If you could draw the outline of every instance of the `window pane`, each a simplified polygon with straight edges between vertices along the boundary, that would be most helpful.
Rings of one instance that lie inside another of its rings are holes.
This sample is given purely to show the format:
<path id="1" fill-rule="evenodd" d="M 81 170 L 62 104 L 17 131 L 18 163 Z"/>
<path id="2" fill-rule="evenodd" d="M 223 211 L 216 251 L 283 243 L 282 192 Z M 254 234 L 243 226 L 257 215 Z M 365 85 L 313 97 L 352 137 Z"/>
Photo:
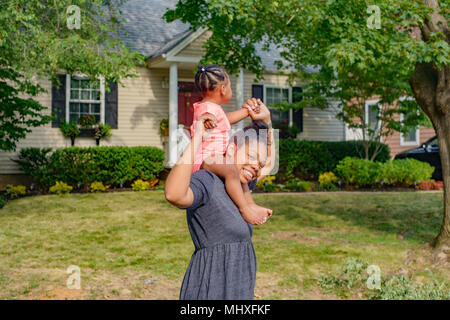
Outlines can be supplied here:
<path id="1" fill-rule="evenodd" d="M 74 99 L 79 99 L 79 90 L 77 89 L 73 90 L 71 90 L 71 97 L 69 98 Z"/>
<path id="2" fill-rule="evenodd" d="M 91 100 L 100 100 L 100 91 L 98 90 L 92 90 L 91 93 Z"/>
<path id="3" fill-rule="evenodd" d="M 90 91 L 88 90 L 83 90 L 81 91 L 81 95 L 80 99 L 85 100 L 90 100 Z"/>
<path id="4" fill-rule="evenodd" d="M 70 103 L 70 107 L 69 111 L 73 113 L 79 113 L 79 103 Z"/>
<path id="5" fill-rule="evenodd" d="M 83 114 L 89 114 L 89 104 L 85 103 L 81 103 L 80 106 L 80 113 Z"/>
<path id="6" fill-rule="evenodd" d="M 410 131 L 405 135 L 403 137 L 405 142 L 416 142 L 416 132 L 417 131 L 414 130 Z"/>
<path id="7" fill-rule="evenodd" d="M 80 81 L 73 78 L 71 80 L 71 88 L 76 89 L 80 88 Z"/>
<path id="8" fill-rule="evenodd" d="M 79 114 L 77 113 L 70 113 L 69 116 L 69 122 L 74 121 L 78 122 L 79 116 Z"/>
<path id="9" fill-rule="evenodd" d="M 89 80 L 80 80 L 81 88 L 84 89 L 88 89 L 89 87 Z"/>
<path id="10" fill-rule="evenodd" d="M 100 104 L 92 104 L 91 107 L 92 113 L 94 113 L 99 114 L 100 112 Z"/>

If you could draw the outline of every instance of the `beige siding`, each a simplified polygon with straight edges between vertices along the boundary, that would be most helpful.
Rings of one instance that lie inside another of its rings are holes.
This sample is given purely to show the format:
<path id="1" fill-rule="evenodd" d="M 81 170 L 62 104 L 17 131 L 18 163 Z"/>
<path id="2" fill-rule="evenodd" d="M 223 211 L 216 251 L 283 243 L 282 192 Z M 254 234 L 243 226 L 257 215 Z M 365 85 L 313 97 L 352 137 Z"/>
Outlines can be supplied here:
<path id="1" fill-rule="evenodd" d="M 159 122 L 164 118 L 168 117 L 168 89 L 162 89 L 162 80 L 168 77 L 168 70 L 162 69 L 152 69 L 140 68 L 139 78 L 123 79 L 123 86 L 119 86 L 118 95 L 118 129 L 113 129 L 111 137 L 101 141 L 101 145 L 140 146 L 151 146 L 162 147 L 159 132 Z M 16 158 L 20 149 L 26 147 L 49 147 L 58 148 L 70 146 L 70 139 L 64 138 L 58 128 L 52 128 L 50 124 L 36 128 L 17 144 L 17 152 L 0 152 L 0 174 L 14 174 L 21 173 L 19 167 L 8 158 Z M 38 97 L 37 100 L 48 107 L 43 114 L 51 114 L 51 87 L 49 81 L 42 81 L 43 85 L 48 89 L 49 93 Z M 95 146 L 95 139 L 88 137 L 80 137 L 75 140 L 75 146 Z"/>
<path id="2" fill-rule="evenodd" d="M 203 44 L 211 34 L 211 32 L 210 31 L 206 31 L 196 39 L 193 41 L 178 53 L 177 56 L 190 57 L 201 57 L 206 53 L 204 49 L 202 47 Z"/>

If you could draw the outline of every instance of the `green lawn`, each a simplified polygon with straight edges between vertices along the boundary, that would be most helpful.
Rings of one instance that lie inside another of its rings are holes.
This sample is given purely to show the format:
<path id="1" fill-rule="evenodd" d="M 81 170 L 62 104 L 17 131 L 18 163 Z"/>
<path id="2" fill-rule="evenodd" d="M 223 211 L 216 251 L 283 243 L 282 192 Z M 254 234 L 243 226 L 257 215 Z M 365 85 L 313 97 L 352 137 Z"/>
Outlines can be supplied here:
<path id="1" fill-rule="evenodd" d="M 177 299 L 183 276 L 194 248 L 186 224 L 185 212 L 168 205 L 161 190 L 141 192 L 123 192 L 96 194 L 72 194 L 65 196 L 50 195 L 27 197 L 11 201 L 0 211 L 0 299 L 50 299 L 54 298 L 93 299 Z M 255 293 L 257 299 L 326 299 L 338 297 L 320 289 L 314 277 L 332 270 L 347 257 L 358 257 L 381 268 L 382 274 L 393 274 L 404 268 L 415 282 L 427 280 L 427 269 L 431 270 L 439 280 L 448 282 L 450 278 L 448 270 L 431 266 L 423 258 L 427 251 L 426 244 L 438 233 L 443 209 L 443 193 L 334 193 L 254 195 L 255 201 L 274 210 L 274 215 L 266 224 L 254 228 L 253 240 L 257 256 L 258 270 Z M 81 290 L 66 289 L 67 269 L 71 264 L 81 268 Z M 402 241 L 397 234 L 412 229 Z"/>

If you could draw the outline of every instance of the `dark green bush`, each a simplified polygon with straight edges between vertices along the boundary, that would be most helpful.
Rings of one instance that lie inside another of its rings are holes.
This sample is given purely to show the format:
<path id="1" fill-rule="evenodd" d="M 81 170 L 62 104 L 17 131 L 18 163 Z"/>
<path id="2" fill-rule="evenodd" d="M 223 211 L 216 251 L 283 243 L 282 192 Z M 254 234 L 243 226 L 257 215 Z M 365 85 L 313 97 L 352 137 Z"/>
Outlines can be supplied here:
<path id="1" fill-rule="evenodd" d="M 29 168 L 36 167 L 35 163 L 44 163 L 42 152 L 32 151 L 33 157 L 28 156 L 33 160 L 31 163 L 22 164 L 21 167 L 27 168 L 29 174 L 35 179 L 37 184 L 46 191 L 58 181 L 62 181 L 77 189 L 79 181 L 82 187 L 87 190 L 92 182 L 98 181 L 112 186 L 119 186 L 122 180 L 124 186 L 130 186 L 132 182 L 138 179 L 148 180 L 155 179 L 164 168 L 164 151 L 155 147 L 141 146 L 133 147 L 119 146 L 79 147 L 74 147 L 62 148 L 55 150 L 47 160 L 45 165 L 41 165 L 39 174 L 31 174 Z"/>
<path id="2" fill-rule="evenodd" d="M 6 205 L 7 201 L 3 196 L 0 196 L 0 209 L 4 207 Z"/>
<path id="3" fill-rule="evenodd" d="M 346 157 L 355 157 L 360 158 L 364 153 L 363 146 L 361 141 L 345 141 L 339 142 L 315 141 L 288 139 L 280 139 L 279 148 L 279 169 L 278 178 L 283 181 L 290 178 L 297 177 L 303 180 L 317 180 L 320 174 L 329 171 L 333 171 L 340 160 Z M 374 161 L 384 162 L 390 160 L 390 151 L 388 145 L 382 143 L 381 150 Z M 372 155 L 376 146 L 374 141 L 370 146 L 368 155 Z"/>
<path id="4" fill-rule="evenodd" d="M 16 162 L 24 173 L 32 177 L 38 189 L 43 189 L 48 190 L 47 186 L 44 182 L 48 174 L 47 173 L 48 167 L 50 162 L 50 158 L 52 149 L 51 147 L 41 148 L 30 147 L 21 149 L 18 155 L 18 159 L 10 159 L 15 162 Z"/>

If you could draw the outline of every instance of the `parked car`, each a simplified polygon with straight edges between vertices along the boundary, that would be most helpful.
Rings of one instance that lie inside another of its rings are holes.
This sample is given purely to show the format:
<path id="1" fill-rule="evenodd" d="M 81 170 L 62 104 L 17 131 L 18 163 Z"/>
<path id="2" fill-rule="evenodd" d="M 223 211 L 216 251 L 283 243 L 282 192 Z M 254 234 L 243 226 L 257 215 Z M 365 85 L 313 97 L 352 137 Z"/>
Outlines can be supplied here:
<path id="1" fill-rule="evenodd" d="M 406 150 L 396 155 L 395 155 L 394 159 L 414 158 L 420 161 L 427 162 L 432 166 L 435 167 L 435 171 L 433 172 L 432 179 L 436 180 L 443 180 L 442 175 L 442 168 L 438 142 L 437 141 L 437 135 L 423 143 L 421 147 Z"/>

